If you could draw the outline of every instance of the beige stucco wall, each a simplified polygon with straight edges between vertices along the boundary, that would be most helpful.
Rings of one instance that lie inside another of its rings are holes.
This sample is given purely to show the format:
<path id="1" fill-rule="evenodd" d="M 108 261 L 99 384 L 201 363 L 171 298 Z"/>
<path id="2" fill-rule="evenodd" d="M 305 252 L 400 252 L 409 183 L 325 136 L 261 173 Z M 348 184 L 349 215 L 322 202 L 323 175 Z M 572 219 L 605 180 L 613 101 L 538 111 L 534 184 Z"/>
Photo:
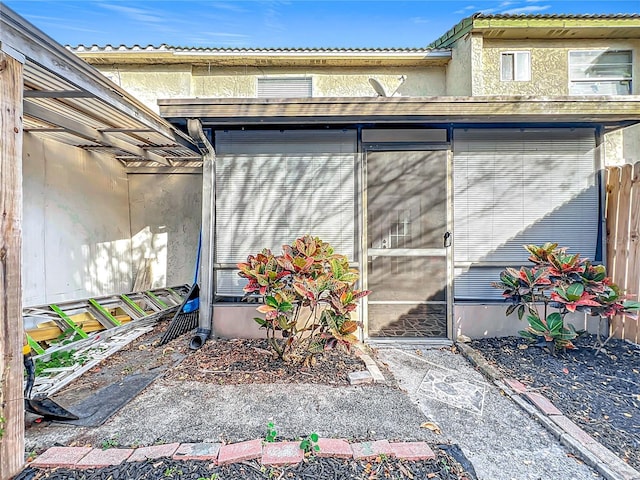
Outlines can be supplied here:
<path id="1" fill-rule="evenodd" d="M 176 65 L 115 65 L 97 66 L 105 76 L 135 96 L 157 112 L 157 98 L 190 98 L 194 97 L 213 98 L 219 97 L 230 98 L 257 97 L 257 79 L 267 77 L 312 77 L 313 97 L 348 97 L 377 96 L 369 82 L 368 78 L 374 78 L 382 84 L 389 95 L 396 91 L 398 96 L 438 96 L 446 94 L 445 67 L 396 67 L 392 68 L 376 67 L 349 68 L 327 67 L 304 68 L 296 67 L 221 67 L 193 66 L 186 64 Z M 405 82 L 401 81 L 401 76 L 405 76 Z"/>
<path id="2" fill-rule="evenodd" d="M 640 162 L 640 123 L 626 128 L 622 130 L 623 139 L 622 140 L 622 156 L 624 163 L 633 164 Z"/>
<path id="3" fill-rule="evenodd" d="M 607 49 L 635 50 L 634 54 L 633 91 L 634 95 L 640 93 L 637 79 L 640 79 L 640 64 L 637 60 L 637 52 L 640 52 L 640 40 L 572 40 L 568 39 L 560 40 L 503 40 L 485 39 L 483 46 L 483 61 L 481 73 L 483 80 L 482 90 L 474 91 L 474 95 L 536 95 L 540 96 L 569 95 L 568 58 L 570 50 L 595 50 Z M 500 80 L 500 53 L 507 51 L 519 51 L 524 50 L 531 52 L 531 81 L 515 81 L 505 82 Z"/>
<path id="4" fill-rule="evenodd" d="M 23 186 L 24 192 L 22 268 L 23 282 L 23 304 L 30 306 L 129 291 L 132 285 L 133 275 L 131 255 L 128 184 L 124 167 L 107 154 L 87 151 L 51 140 L 45 140 L 25 132 L 23 154 Z"/>
<path id="5" fill-rule="evenodd" d="M 455 43 L 452 49 L 452 58 L 447 66 L 446 75 L 446 95 L 451 96 L 470 96 L 472 93 L 472 65 L 471 61 L 472 57 L 471 51 L 472 47 L 471 36 L 465 36 Z"/>
<path id="6" fill-rule="evenodd" d="M 136 272 L 146 258 L 150 261 L 152 288 L 170 286 L 193 282 L 202 213 L 202 174 L 128 174 L 132 244 L 132 261 Z"/>

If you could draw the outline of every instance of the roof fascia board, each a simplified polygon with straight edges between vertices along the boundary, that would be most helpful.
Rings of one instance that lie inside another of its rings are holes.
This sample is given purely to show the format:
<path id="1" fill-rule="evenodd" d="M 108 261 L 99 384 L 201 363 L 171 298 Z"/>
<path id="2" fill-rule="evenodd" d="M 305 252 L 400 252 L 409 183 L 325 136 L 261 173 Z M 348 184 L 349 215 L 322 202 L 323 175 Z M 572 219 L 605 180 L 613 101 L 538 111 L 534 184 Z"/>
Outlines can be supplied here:
<path id="1" fill-rule="evenodd" d="M 315 65 L 319 60 L 323 60 L 323 65 L 345 66 L 366 65 L 383 61 L 387 64 L 392 65 L 425 66 L 446 64 L 452 57 L 451 50 L 446 50 L 411 52 L 314 52 L 310 51 L 300 52 L 241 51 L 227 50 L 211 51 L 200 49 L 169 51 L 163 50 L 116 50 L 71 50 L 79 57 L 92 64 L 110 64 L 125 63 L 129 64 L 164 63 L 174 63 L 233 64 L 241 61 L 243 65 L 249 64 L 264 65 L 265 61 L 274 65 L 283 64 L 290 65 L 295 64 L 306 65 L 310 63 Z"/>
<path id="2" fill-rule="evenodd" d="M 522 15 L 516 16 L 496 16 L 475 14 L 462 20 L 447 32 L 428 46 L 432 48 L 448 48 L 469 32 L 479 32 L 494 29 L 543 29 L 547 28 L 560 29 L 578 29 L 585 31 L 594 28 L 609 28 L 615 30 L 620 28 L 633 27 L 640 28 L 640 22 L 638 18 L 617 17 L 612 18 L 590 17 L 582 17 Z"/>
<path id="3" fill-rule="evenodd" d="M 599 18 L 536 17 L 479 17 L 474 19 L 473 24 L 473 29 L 494 28 L 561 28 L 565 29 L 574 28 L 584 29 L 593 28 L 610 28 L 614 29 L 626 27 L 640 27 L 640 20 L 631 18 L 619 18 L 615 19 Z"/>
<path id="4" fill-rule="evenodd" d="M 0 44 L 8 46 L 22 55 L 29 60 L 60 76 L 80 90 L 85 91 L 106 104 L 116 109 L 146 126 L 152 128 L 172 141 L 196 151 L 197 147 L 187 136 L 159 118 L 143 104 L 116 85 L 111 82 L 98 71 L 87 63 L 74 55 L 37 28 L 19 16 L 4 4 L 0 3 Z"/>
<path id="5" fill-rule="evenodd" d="M 204 123 L 215 123 L 231 125 L 302 123 L 332 123 L 379 121 L 390 123 L 416 122 L 461 122 L 480 123 L 505 122 L 514 123 L 527 121 L 552 123 L 565 122 L 583 122 L 609 124 L 624 122 L 640 123 L 640 96 L 612 97 L 518 97 L 497 96 L 493 97 L 438 97 L 356 98 L 270 99 L 266 101 L 259 99 L 177 99 L 159 100 L 161 115 L 174 121 L 181 118 L 202 118 Z"/>

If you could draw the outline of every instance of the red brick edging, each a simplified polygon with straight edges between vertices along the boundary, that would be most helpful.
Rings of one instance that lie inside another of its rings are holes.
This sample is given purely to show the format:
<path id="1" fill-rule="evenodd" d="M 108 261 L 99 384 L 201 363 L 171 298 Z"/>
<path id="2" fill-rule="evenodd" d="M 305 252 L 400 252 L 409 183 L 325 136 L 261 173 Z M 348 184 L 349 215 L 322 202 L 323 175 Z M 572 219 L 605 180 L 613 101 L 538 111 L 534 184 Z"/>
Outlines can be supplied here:
<path id="1" fill-rule="evenodd" d="M 264 465 L 290 465 L 300 463 L 305 456 L 298 443 L 289 441 L 266 443 L 259 439 L 224 445 L 217 443 L 176 443 L 130 449 L 115 448 L 103 450 L 99 448 L 83 447 L 52 447 L 45 451 L 28 465 L 39 468 L 70 468 L 74 469 L 107 467 L 127 462 L 167 457 L 177 460 L 205 460 L 213 462 L 217 465 L 222 465 L 249 460 L 259 460 Z M 389 457 L 415 461 L 435 459 L 436 455 L 426 442 L 390 442 L 386 440 L 379 440 L 370 442 L 350 443 L 343 439 L 320 438 L 318 442 L 320 449 L 316 456 L 323 457 L 366 459 L 372 459 L 382 455 Z"/>
<path id="2" fill-rule="evenodd" d="M 516 379 L 506 378 L 487 362 L 482 355 L 471 347 L 463 343 L 457 343 L 461 352 L 478 370 L 506 393 L 516 403 L 535 418 L 553 435 L 563 444 L 574 451 L 588 464 L 609 480 L 640 480 L 640 473 L 625 462 L 564 415 L 554 404 L 543 395 L 531 389 Z"/>

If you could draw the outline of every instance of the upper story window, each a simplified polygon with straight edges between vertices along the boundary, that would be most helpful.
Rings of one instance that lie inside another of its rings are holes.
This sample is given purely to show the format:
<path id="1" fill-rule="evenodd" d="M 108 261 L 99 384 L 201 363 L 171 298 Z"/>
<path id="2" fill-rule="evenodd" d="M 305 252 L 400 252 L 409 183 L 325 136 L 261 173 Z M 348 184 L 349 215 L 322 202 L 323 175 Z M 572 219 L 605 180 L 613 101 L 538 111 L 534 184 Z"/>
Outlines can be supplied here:
<path id="1" fill-rule="evenodd" d="M 569 92 L 573 95 L 629 95 L 633 92 L 631 88 L 632 72 L 632 52 L 628 50 L 617 51 L 613 50 L 582 50 L 569 52 Z"/>
<path id="2" fill-rule="evenodd" d="M 530 51 L 514 51 L 512 52 L 501 52 L 501 81 L 531 81 Z"/>
<path id="3" fill-rule="evenodd" d="M 280 78 L 258 78 L 258 82 L 257 87 L 258 97 L 265 98 L 290 97 L 312 97 L 312 78 L 308 77 L 282 77 Z"/>

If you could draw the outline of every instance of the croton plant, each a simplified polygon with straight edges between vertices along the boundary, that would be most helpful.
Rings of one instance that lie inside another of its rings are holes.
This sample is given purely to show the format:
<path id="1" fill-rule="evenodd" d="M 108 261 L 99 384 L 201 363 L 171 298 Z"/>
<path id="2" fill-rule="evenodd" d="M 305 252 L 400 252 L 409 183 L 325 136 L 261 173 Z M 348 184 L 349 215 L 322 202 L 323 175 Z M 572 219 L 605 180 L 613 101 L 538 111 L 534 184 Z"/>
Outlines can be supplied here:
<path id="1" fill-rule="evenodd" d="M 316 237 L 305 236 L 295 240 L 291 245 L 283 245 L 281 255 L 274 255 L 268 248 L 255 255 L 250 255 L 245 262 L 238 264 L 239 275 L 249 281 L 244 288 L 246 295 L 257 295 L 264 302 L 256 309 L 265 316 L 254 320 L 266 330 L 268 343 L 281 360 L 312 362 L 314 354 L 337 345 L 349 346 L 357 341 L 356 333 L 359 323 L 353 320 L 351 314 L 355 310 L 359 300 L 371 292 L 354 289 L 359 276 L 358 272 L 350 267 L 347 256 L 336 254 L 330 245 Z"/>
<path id="2" fill-rule="evenodd" d="M 565 323 L 565 316 L 571 312 L 584 312 L 605 320 L 618 314 L 637 319 L 636 313 L 640 308 L 640 302 L 624 300 L 619 289 L 606 275 L 606 271 L 604 265 L 594 265 L 587 259 L 581 258 L 579 254 L 568 254 L 567 249 L 555 243 L 547 243 L 541 246 L 527 245 L 523 246 L 530 254 L 528 260 L 534 264 L 532 267 L 506 268 L 500 275 L 500 281 L 492 284 L 496 288 L 503 290 L 503 297 L 513 303 L 506 309 L 507 316 L 516 311 L 520 320 L 525 315 L 529 326 L 519 334 L 534 341 L 542 339 L 546 342 L 554 344 L 556 349 L 574 349 L 573 340 L 580 334 L 573 325 Z"/>

